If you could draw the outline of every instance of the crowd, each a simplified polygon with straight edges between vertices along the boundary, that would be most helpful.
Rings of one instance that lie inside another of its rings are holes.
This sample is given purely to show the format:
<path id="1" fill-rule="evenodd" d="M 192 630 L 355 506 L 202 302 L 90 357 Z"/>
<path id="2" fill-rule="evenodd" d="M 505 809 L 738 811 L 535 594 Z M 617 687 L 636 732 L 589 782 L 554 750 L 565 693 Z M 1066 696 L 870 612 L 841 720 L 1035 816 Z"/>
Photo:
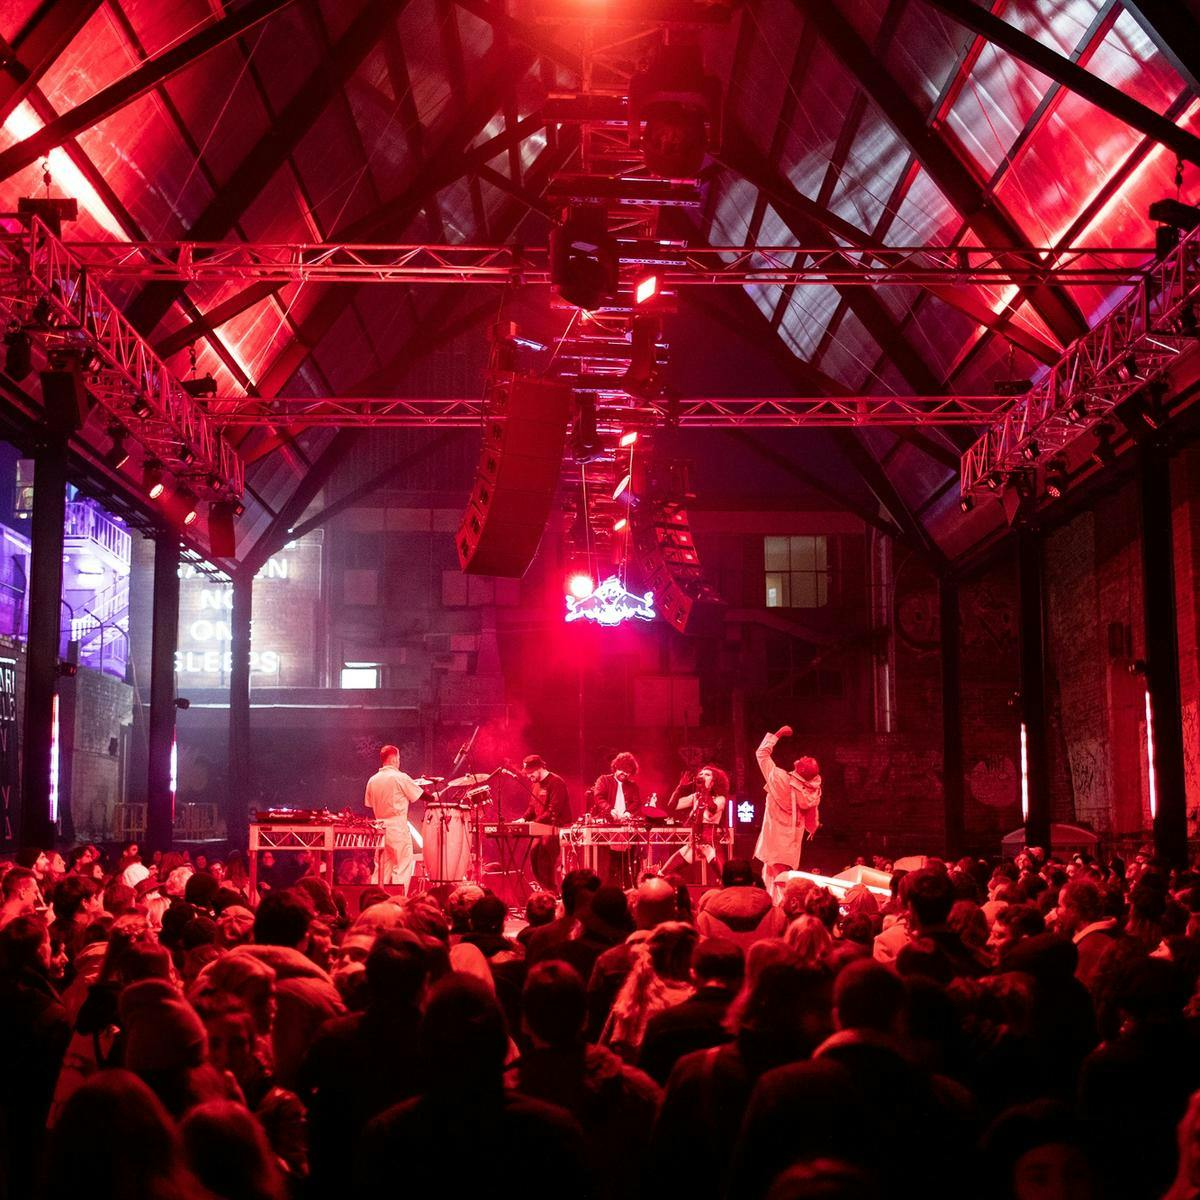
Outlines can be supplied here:
<path id="1" fill-rule="evenodd" d="M 795 877 L 770 897 L 744 860 L 725 863 L 720 884 L 695 903 L 677 878 L 649 874 L 629 893 L 581 870 L 563 879 L 560 899 L 535 893 L 518 934 L 501 899 L 470 883 L 439 900 L 364 889 L 350 906 L 317 875 L 280 879 L 252 906 L 241 856 L 219 862 L 168 853 L 145 863 L 133 846 L 110 864 L 90 845 L 68 855 L 23 853 L 0 869 L 0 1200 L 94 1196 L 167 1200 L 276 1200 L 428 1190 L 455 1197 L 502 1185 L 527 1200 L 679 1195 L 692 1200 L 854 1200 L 900 1194 L 1041 1200 L 1186 1200 L 1200 1195 L 1200 872 L 1162 870 L 1147 853 L 1134 862 L 1056 861 L 1035 849 L 995 866 L 971 858 L 893 873 L 888 897 L 858 885 L 841 897 Z"/>

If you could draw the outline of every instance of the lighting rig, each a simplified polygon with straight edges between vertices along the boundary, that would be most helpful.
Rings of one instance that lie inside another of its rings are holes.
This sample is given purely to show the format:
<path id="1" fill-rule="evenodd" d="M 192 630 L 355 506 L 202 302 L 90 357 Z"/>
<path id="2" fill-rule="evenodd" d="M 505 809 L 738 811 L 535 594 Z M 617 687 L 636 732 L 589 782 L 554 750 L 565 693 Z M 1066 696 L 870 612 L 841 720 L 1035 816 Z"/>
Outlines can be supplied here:
<path id="1" fill-rule="evenodd" d="M 1004 491 L 1011 480 L 1028 474 L 1040 458 L 1052 456 L 1059 467 L 1071 447 L 1092 445 L 1091 458 L 1099 466 L 1115 461 L 1114 422 L 1121 424 L 1135 441 L 1156 431 L 1167 418 L 1165 385 L 1187 351 L 1195 349 L 1200 325 L 1200 210 L 1174 202 L 1151 205 L 1151 216 L 1169 225 L 1170 236 L 1157 238 L 1164 253 L 1144 270 L 1125 297 L 1097 325 L 1071 345 L 1042 378 L 993 418 L 985 433 L 963 453 L 961 464 L 961 495 L 966 499 Z"/>
<path id="2" fill-rule="evenodd" d="M 167 515 L 186 527 L 196 522 L 199 502 L 239 507 L 245 480 L 242 460 L 207 414 L 198 397 L 216 390 L 211 380 L 180 381 L 133 328 L 86 267 L 45 222 L 46 214 L 39 209 L 1 217 L 10 224 L 6 235 L 0 237 L 0 320 L 4 325 L 4 371 L 18 385 L 37 368 L 42 377 L 42 406 L 30 395 L 30 416 L 46 421 L 66 435 L 80 435 L 97 409 L 104 424 L 80 439 L 114 475 L 143 476 L 145 495 L 166 505 Z"/>
<path id="3" fill-rule="evenodd" d="M 552 178 L 546 193 L 561 213 L 550 240 L 550 275 L 559 306 L 573 309 L 553 363 L 553 373 L 573 388 L 576 408 L 567 464 L 568 539 L 578 576 L 605 577 L 626 597 L 644 596 L 642 586 L 659 596 L 680 597 L 687 587 L 694 596 L 659 609 L 681 630 L 699 591 L 699 563 L 692 546 L 686 584 L 672 559 L 665 563 L 663 498 L 640 486 L 656 456 L 655 430 L 679 420 L 678 404 L 665 375 L 670 353 L 662 321 L 674 308 L 675 290 L 662 282 L 668 273 L 686 267 L 686 245 L 660 236 L 659 217 L 665 207 L 701 207 L 700 176 L 708 151 L 720 141 L 721 87 L 705 70 L 697 26 L 727 21 L 728 10 L 675 4 L 637 13 L 617 5 L 580 19 L 585 29 L 580 91 L 550 95 L 545 110 L 549 123 L 576 127 L 580 149 L 577 168 Z M 674 510 L 682 514 L 682 535 L 690 542 L 682 495 Z"/>

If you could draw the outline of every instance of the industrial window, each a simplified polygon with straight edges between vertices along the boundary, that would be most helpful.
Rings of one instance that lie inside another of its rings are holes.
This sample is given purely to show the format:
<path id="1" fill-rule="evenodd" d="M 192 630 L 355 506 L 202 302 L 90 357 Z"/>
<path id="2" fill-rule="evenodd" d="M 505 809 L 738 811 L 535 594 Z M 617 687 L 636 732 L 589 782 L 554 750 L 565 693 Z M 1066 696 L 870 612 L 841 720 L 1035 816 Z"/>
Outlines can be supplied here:
<path id="1" fill-rule="evenodd" d="M 818 608 L 829 604 L 830 567 L 828 539 L 824 536 L 767 536 L 764 540 L 765 588 L 765 606 L 769 608 Z"/>
<path id="2" fill-rule="evenodd" d="M 340 674 L 340 686 L 344 689 L 376 689 L 380 687 L 380 664 L 355 662 L 345 664 L 342 668 Z"/>

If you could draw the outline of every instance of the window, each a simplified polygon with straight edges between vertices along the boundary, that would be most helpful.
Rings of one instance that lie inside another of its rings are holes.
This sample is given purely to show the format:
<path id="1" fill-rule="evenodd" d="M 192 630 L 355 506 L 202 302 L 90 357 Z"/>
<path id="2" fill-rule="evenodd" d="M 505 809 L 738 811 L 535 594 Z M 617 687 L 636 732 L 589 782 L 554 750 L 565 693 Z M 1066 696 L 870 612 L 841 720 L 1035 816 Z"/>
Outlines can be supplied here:
<path id="1" fill-rule="evenodd" d="M 345 664 L 342 668 L 340 674 L 340 686 L 344 689 L 378 689 L 380 685 L 380 664 L 355 662 Z"/>
<path id="2" fill-rule="evenodd" d="M 829 604 L 830 569 L 828 539 L 824 536 L 769 536 L 764 539 L 765 591 L 765 605 L 769 608 L 817 608 Z"/>

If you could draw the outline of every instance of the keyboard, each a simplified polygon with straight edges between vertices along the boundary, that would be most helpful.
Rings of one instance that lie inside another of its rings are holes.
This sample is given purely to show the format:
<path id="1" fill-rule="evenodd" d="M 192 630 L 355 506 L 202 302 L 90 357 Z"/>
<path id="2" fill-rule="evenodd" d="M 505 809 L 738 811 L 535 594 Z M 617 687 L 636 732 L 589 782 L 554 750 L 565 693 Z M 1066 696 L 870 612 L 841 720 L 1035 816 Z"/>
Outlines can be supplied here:
<path id="1" fill-rule="evenodd" d="M 502 838 L 532 838 L 554 835 L 557 831 L 554 826 L 538 822 L 509 821 L 484 823 L 482 831 L 485 837 Z"/>

